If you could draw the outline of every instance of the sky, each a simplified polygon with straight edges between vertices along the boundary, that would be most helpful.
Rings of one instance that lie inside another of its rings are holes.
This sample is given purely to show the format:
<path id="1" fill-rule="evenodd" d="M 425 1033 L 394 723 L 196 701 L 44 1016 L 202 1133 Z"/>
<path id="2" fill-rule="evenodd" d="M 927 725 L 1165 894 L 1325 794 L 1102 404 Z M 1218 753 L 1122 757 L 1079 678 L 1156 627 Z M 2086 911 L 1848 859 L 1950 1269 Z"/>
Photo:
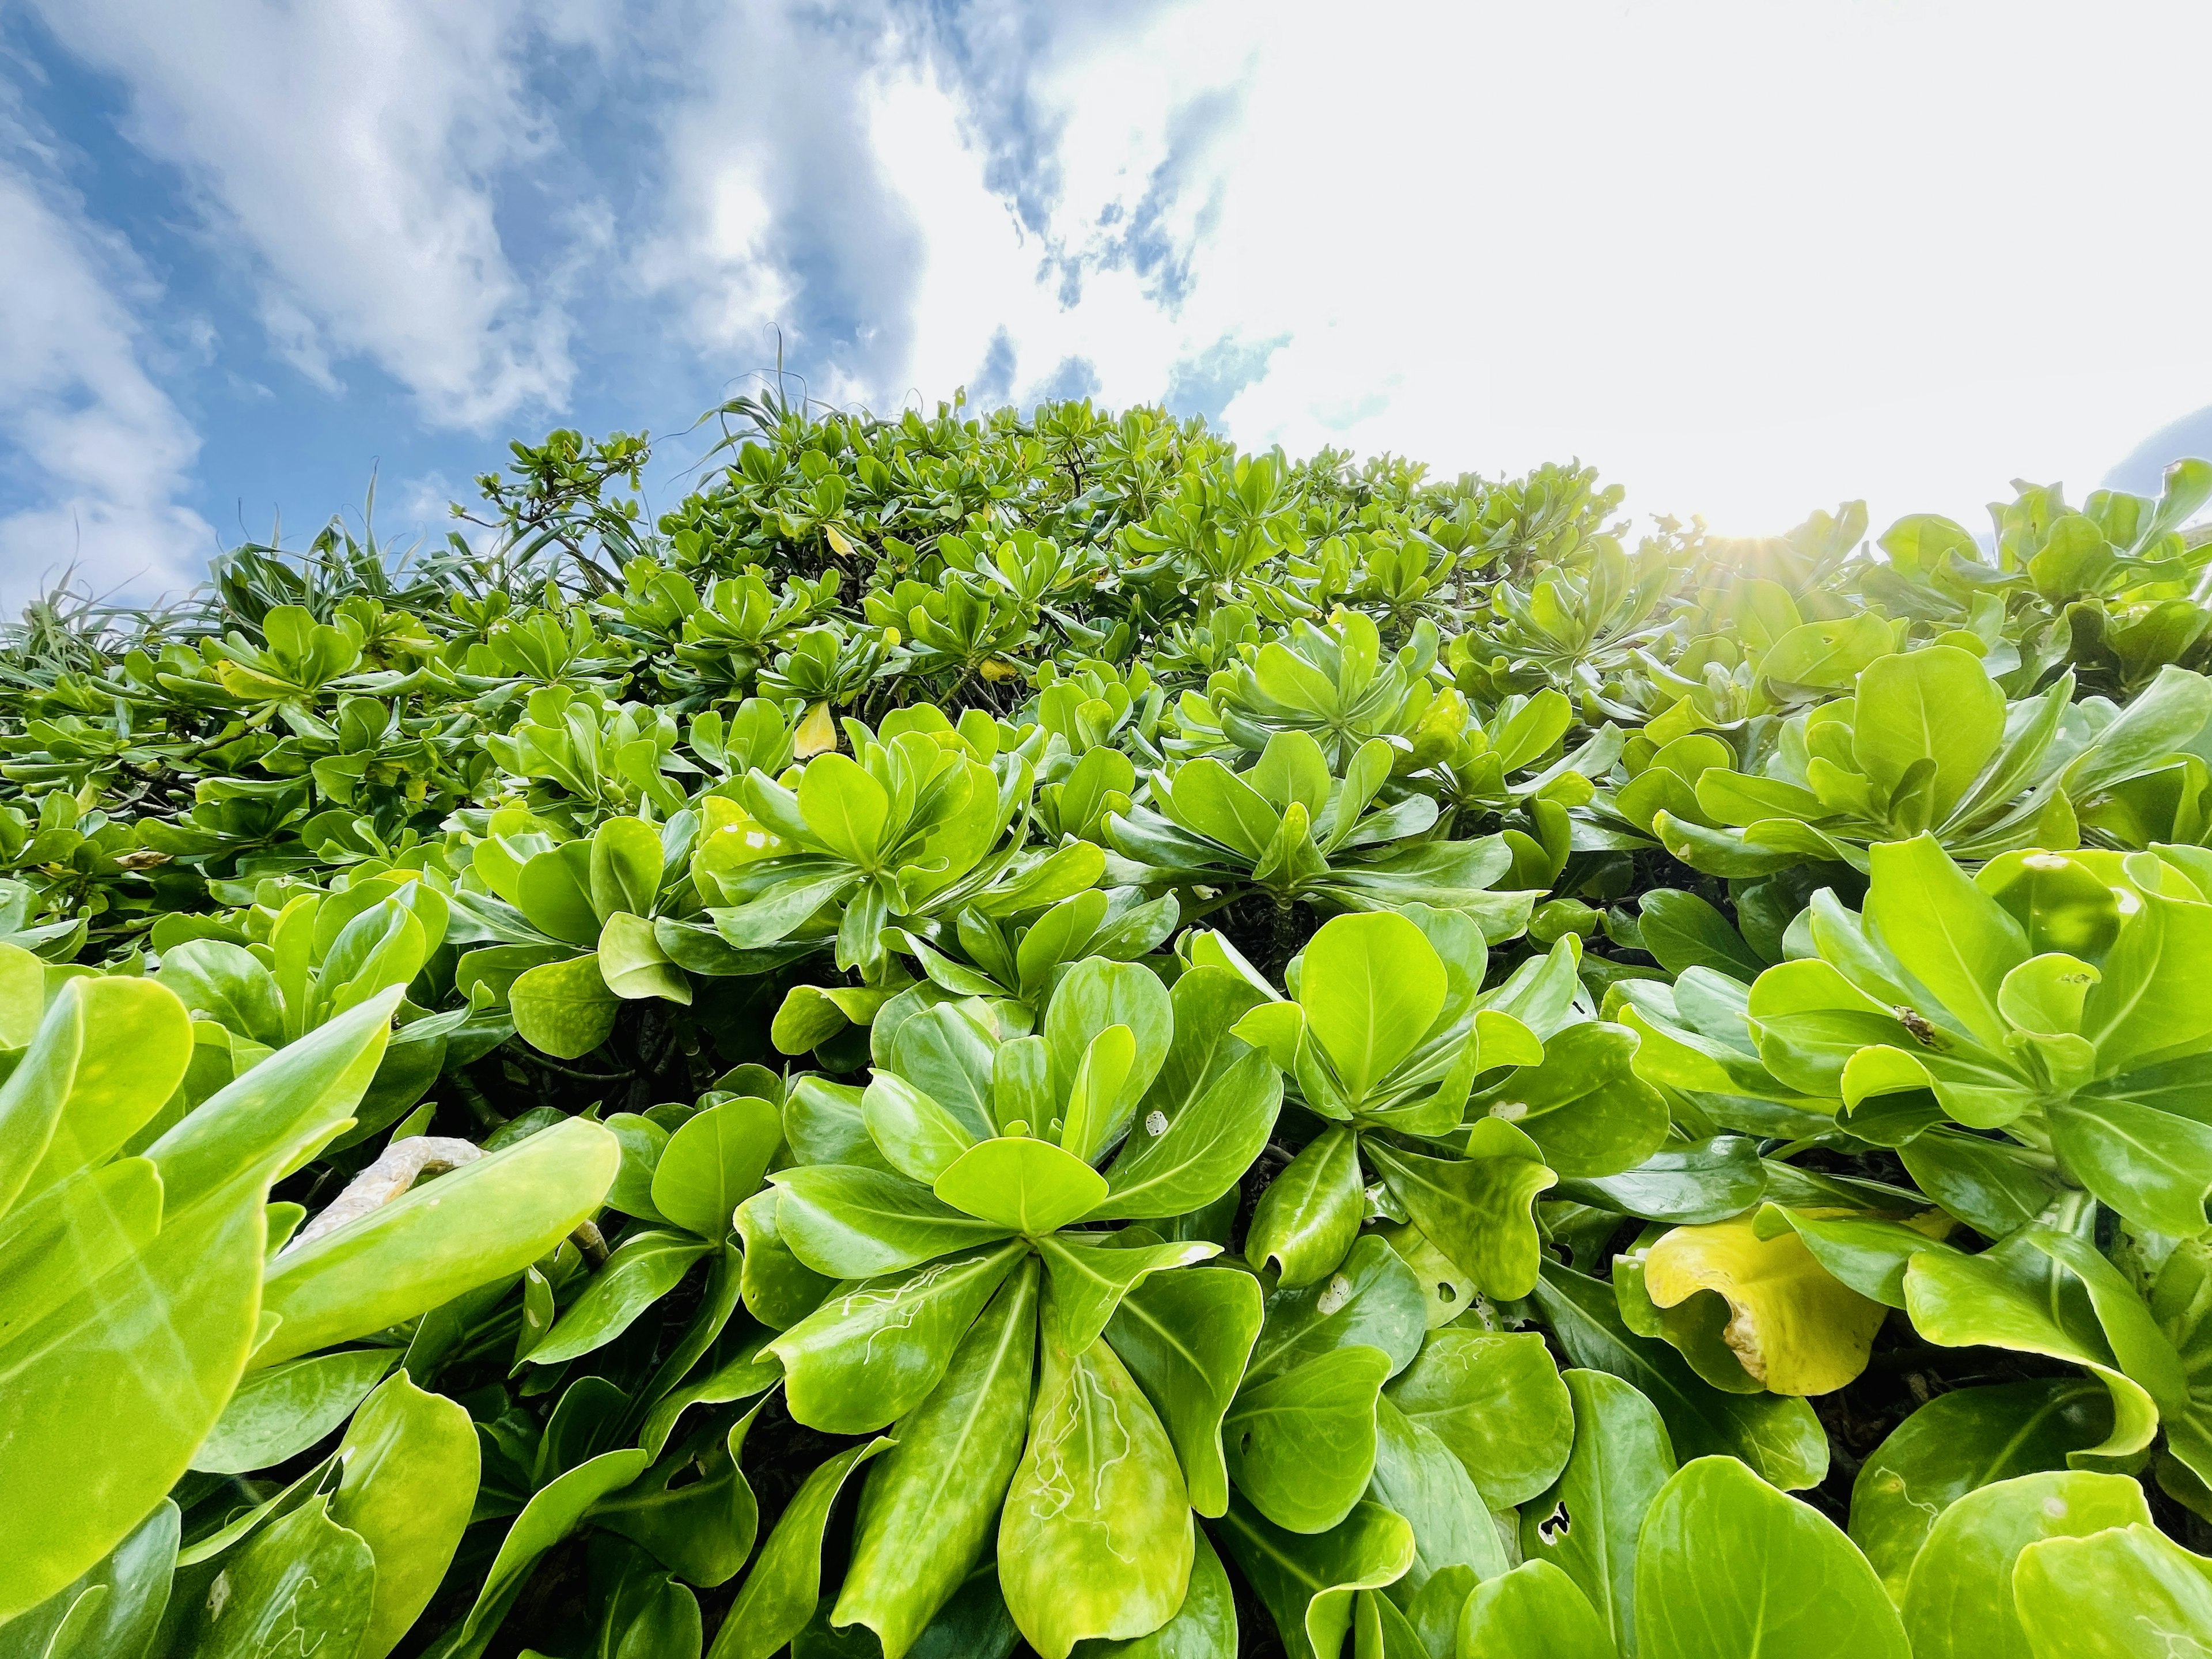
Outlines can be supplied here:
<path id="1" fill-rule="evenodd" d="M 1579 458 L 1628 488 L 1628 507 L 1759 535 L 1863 496 L 1877 527 L 1909 511 L 1945 512 L 1979 531 L 2012 479 L 2153 491 L 2166 462 L 2212 451 L 2212 341 L 2202 301 L 2212 251 L 2200 98 L 2212 8 L 2191 3 L 1818 0 L 1305 4 L 1303 0 L 0 0 L 0 604 L 15 605 L 68 569 L 94 592 L 145 599 L 191 586 L 222 548 L 281 532 L 295 547 L 337 513 L 396 544 L 445 533 L 445 506 L 520 438 L 562 426 L 655 434 L 654 502 L 673 502 L 708 446 L 694 421 L 781 361 L 817 399 L 883 411 L 1079 396 L 1200 414 L 1245 446 L 1410 454 L 1446 477 Z"/>

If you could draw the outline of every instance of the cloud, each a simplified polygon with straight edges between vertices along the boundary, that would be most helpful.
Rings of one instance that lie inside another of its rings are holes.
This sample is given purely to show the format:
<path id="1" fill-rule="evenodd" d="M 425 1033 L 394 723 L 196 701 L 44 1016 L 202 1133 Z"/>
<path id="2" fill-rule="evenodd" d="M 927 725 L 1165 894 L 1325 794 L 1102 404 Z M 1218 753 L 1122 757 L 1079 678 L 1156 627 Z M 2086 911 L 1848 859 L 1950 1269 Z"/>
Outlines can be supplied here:
<path id="1" fill-rule="evenodd" d="M 0 165 L 0 428 L 11 496 L 22 504 L 0 520 L 0 604 L 11 610 L 70 569 L 93 591 L 151 597 L 191 584 L 215 546 L 210 526 L 176 499 L 185 492 L 200 440 L 142 363 L 143 332 L 118 288 L 147 292 L 126 252 L 88 226 L 69 201 L 51 200 L 26 171 Z"/>
<path id="2" fill-rule="evenodd" d="M 271 348 L 325 391 L 343 384 L 349 358 L 365 358 L 410 390 L 430 425 L 481 429 L 566 398 L 574 373 L 556 270 L 519 271 L 502 241 L 495 188 L 501 177 L 548 149 L 554 133 L 524 76 L 525 11 L 517 0 L 446 5 L 429 0 L 319 0 L 311 6 L 220 0 L 156 5 L 133 0 L 39 0 L 44 22 L 73 54 L 122 80 L 130 94 L 126 132 L 143 151 L 178 169 L 194 192 L 210 245 L 230 251 L 252 273 Z M 571 5 L 545 25 L 580 39 L 594 26 L 592 9 Z"/>

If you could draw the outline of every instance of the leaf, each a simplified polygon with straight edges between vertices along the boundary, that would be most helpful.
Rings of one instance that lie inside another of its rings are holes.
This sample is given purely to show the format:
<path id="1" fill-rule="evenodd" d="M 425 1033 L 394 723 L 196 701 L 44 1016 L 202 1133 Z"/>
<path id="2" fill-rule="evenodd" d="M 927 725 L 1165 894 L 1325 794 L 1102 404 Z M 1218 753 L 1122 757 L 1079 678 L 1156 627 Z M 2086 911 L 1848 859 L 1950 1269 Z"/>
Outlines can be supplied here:
<path id="1" fill-rule="evenodd" d="M 953 1597 L 983 1555 L 1025 1441 L 1031 1395 L 1038 1308 L 1038 1274 L 1026 1262 L 1002 1286 L 962 1341 L 939 1386 L 898 1424 L 896 1442 L 870 1474 L 854 1526 L 852 1559 L 831 1619 L 836 1625 L 863 1625 L 878 1634 L 887 1659 L 904 1654 Z"/>
<path id="2" fill-rule="evenodd" d="M 369 1623 L 374 1592 L 375 1563 L 369 1547 L 360 1536 L 330 1518 L 330 1498 L 319 1496 L 263 1528 L 236 1553 L 227 1558 L 207 1596 L 185 1613 L 179 1647 L 198 1659 L 257 1659 L 289 1646 L 296 1652 L 355 1653 Z"/>
<path id="3" fill-rule="evenodd" d="M 1146 1244 L 1128 1235 L 1073 1234 L 1048 1235 L 1035 1242 L 1049 1273 L 1048 1326 L 1055 1339 L 1072 1352 L 1082 1352 L 1100 1336 L 1118 1305 L 1133 1286 L 1150 1275 L 1188 1266 L 1219 1254 L 1219 1246 L 1201 1239 Z"/>
<path id="4" fill-rule="evenodd" d="M 460 1404 L 416 1388 L 404 1372 L 385 1380 L 356 1413 L 337 1452 L 342 1480 L 330 1508 L 332 1521 L 361 1536 L 373 1553 L 376 1572 L 370 1616 L 355 1659 L 384 1659 L 412 1626 L 442 1581 L 470 1517 L 479 1486 L 480 1455 L 475 1426 Z"/>
<path id="5" fill-rule="evenodd" d="M 1093 1110 L 1085 1139 L 1068 1149 L 1087 1163 L 1116 1142 L 1164 1064 L 1173 1042 L 1175 1016 L 1170 995 L 1152 969 L 1138 963 L 1109 962 L 1094 957 L 1078 963 L 1060 981 L 1046 1013 L 1043 1034 L 1051 1053 L 1051 1074 L 1056 1099 L 1066 1102 L 1093 1040 L 1113 1025 L 1127 1026 L 1131 1033 L 1131 1062 L 1118 1084 Z"/>
<path id="6" fill-rule="evenodd" d="M 1389 1188 L 1430 1241 L 1493 1298 L 1513 1299 L 1528 1295 L 1535 1282 L 1540 1263 L 1534 1211 L 1536 1196 L 1555 1184 L 1557 1176 L 1539 1159 L 1527 1137 L 1500 1119 L 1487 1119 L 1474 1126 L 1466 1158 L 1447 1160 L 1395 1151 L 1370 1140 L 1368 1153 Z"/>
<path id="7" fill-rule="evenodd" d="M 1080 1218 L 1106 1197 L 1106 1179 L 1070 1152 L 1042 1139 L 1017 1136 L 987 1139 L 964 1152 L 936 1179 L 934 1195 L 959 1212 L 1031 1238 L 1044 1237 Z"/>
<path id="8" fill-rule="evenodd" d="M 1520 1511 L 1520 1536 L 1524 1559 L 1547 1562 L 1561 1569 L 1579 1587 L 1624 1652 L 1633 1646 L 1636 1552 L 1640 1528 L 1651 1504 L 1676 1467 L 1671 1442 L 1656 1408 L 1629 1384 L 1601 1370 L 1569 1370 L 1562 1375 L 1572 1402 L 1574 1431 L 1571 1452 L 1558 1480 Z"/>
<path id="9" fill-rule="evenodd" d="M 1886 947 L 1934 998 L 1934 1006 L 1917 1008 L 1919 1016 L 1938 1027 L 1948 1024 L 1985 1049 L 2002 1054 L 2008 1025 L 1996 1007 L 1996 994 L 2005 975 L 2031 955 L 2019 926 L 2004 909 L 1960 872 L 1932 836 L 1923 835 L 1914 840 L 1869 848 L 1872 880 L 1864 913 L 1866 921 Z"/>
<path id="10" fill-rule="evenodd" d="M 778 1224 L 780 1194 L 771 1187 L 739 1205 L 734 1220 L 742 1248 L 740 1288 L 746 1309 L 755 1319 L 773 1329 L 787 1328 L 816 1309 L 836 1280 L 807 1267 L 783 1243 Z"/>
<path id="11" fill-rule="evenodd" d="M 1390 1355 L 1394 1375 L 1411 1363 L 1421 1347 L 1426 1329 L 1425 1305 L 1418 1280 L 1402 1257 L 1379 1237 L 1367 1234 L 1356 1242 L 1334 1274 L 1310 1286 L 1279 1288 L 1267 1297 L 1265 1325 L 1251 1354 L 1250 1374 L 1253 1378 L 1293 1368 L 1316 1355 L 1348 1346 L 1372 1346 Z"/>
<path id="12" fill-rule="evenodd" d="M 1186 1480 L 1190 1505 L 1201 1515 L 1219 1516 L 1229 1502 L 1228 1480 L 1221 1437 L 1223 1421 L 1262 1325 L 1262 1300 L 1258 1282 L 1248 1274 L 1231 1269 L 1199 1267 L 1157 1275 L 1137 1283 L 1124 1295 L 1106 1327 L 1105 1337 L 1152 1404 L 1173 1445 Z"/>
<path id="13" fill-rule="evenodd" d="M 1819 1513 L 1765 1483 L 1746 1465 L 1729 1456 L 1702 1456 L 1681 1467 L 1654 1500 L 1639 1536 L 1636 1574 L 1636 1620 L 1639 1659 L 1729 1659 L 1764 1652 L 1813 1659 L 1911 1659 L 1905 1636 L 1876 1576 L 1845 1537 Z"/>
<path id="14" fill-rule="evenodd" d="M 1417 1359 L 1389 1384 L 1389 1398 L 1410 1420 L 1431 1431 L 1459 1457 L 1490 1509 L 1505 1510 L 1540 1493 L 1558 1476 L 1568 1460 L 1575 1427 L 1570 1395 L 1540 1335 L 1449 1328 L 1429 1334 Z"/>
<path id="15" fill-rule="evenodd" d="M 1228 1467 L 1238 1489 L 1269 1520 L 1290 1531 L 1310 1534 L 1326 1531 L 1343 1520 L 1363 1494 L 1376 1468 L 1376 1401 L 1390 1366 L 1390 1356 L 1373 1347 L 1348 1346 L 1317 1356 L 1294 1368 L 1247 1384 L 1237 1395 L 1223 1426 Z"/>
<path id="16" fill-rule="evenodd" d="M 1189 1586 L 1181 1607 L 1169 1621 L 1148 1634 L 1120 1641 L 1091 1638 L 1078 1644 L 1074 1651 L 1079 1659 L 1234 1659 L 1238 1651 L 1238 1626 L 1234 1595 L 1225 1571 L 1207 1537 L 1201 1532 L 1196 1534 Z"/>
<path id="17" fill-rule="evenodd" d="M 2151 1516 L 2140 1485 L 2128 1477 L 2067 1471 L 2029 1474 L 1982 1487 L 1957 1499 L 1938 1516 L 1911 1570 L 1901 1610 L 1915 1659 L 2032 1659 L 2033 1650 L 2014 1604 L 2014 1569 L 2022 1549 L 2047 1538 L 2082 1538 L 2106 1528 L 2149 1524 Z"/>
<path id="18" fill-rule="evenodd" d="M 1932 762 L 1929 823 L 1942 824 L 1998 748 L 2006 732 L 2006 699 L 1977 656 L 1953 645 L 1932 645 L 1883 657 L 1867 665 L 1859 676 L 1852 724 L 1852 750 L 1858 765 L 1879 790 L 1893 793 L 1917 762 Z"/>
<path id="19" fill-rule="evenodd" d="M 626 1237 L 527 1357 L 532 1365 L 554 1365 L 594 1351 L 620 1336 L 638 1317 L 670 1291 L 714 1246 L 690 1233 L 649 1229 Z"/>
<path id="20" fill-rule="evenodd" d="M 702 1589 L 720 1586 L 735 1575 L 751 1553 L 758 1524 L 758 1502 L 738 1463 L 746 1436 L 763 1407 L 757 1404 L 732 1426 L 719 1445 L 709 1443 L 695 1453 L 688 1447 L 663 1457 L 633 1485 L 599 1501 L 589 1513 L 594 1524 L 644 1547 L 666 1569 Z"/>
<path id="21" fill-rule="evenodd" d="M 1194 1528 L 1182 1474 L 1164 1429 L 1113 1349 L 1103 1341 L 1073 1355 L 1048 1334 L 1026 1447 L 1007 1495 L 997 1545 L 1000 1589 L 1022 1633 L 1044 1659 L 1066 1659 L 1076 1641 L 1090 1636 L 1121 1639 L 1146 1634 L 1172 1617 L 1185 1598 L 1194 1559 Z"/>
<path id="22" fill-rule="evenodd" d="M 1228 1191 L 1250 1166 L 1274 1128 L 1282 1097 L 1281 1077 L 1265 1054 L 1245 1048 L 1193 1097 L 1155 1105 L 1158 1092 L 1147 1096 L 1146 1108 L 1106 1175 L 1109 1194 L 1084 1219 L 1156 1218 L 1198 1210 Z"/>
<path id="23" fill-rule="evenodd" d="M 653 1172 L 652 1193 L 653 1205 L 667 1219 L 707 1238 L 719 1241 L 732 1230 L 735 1208 L 760 1188 L 763 1175 L 782 1138 L 781 1117 L 775 1105 L 755 1097 L 725 1101 L 692 1116 L 671 1138 Z"/>
<path id="24" fill-rule="evenodd" d="M 764 1346 L 785 1368 L 787 1397 L 792 1414 L 801 1423 L 835 1433 L 871 1433 L 900 1418 L 933 1391 L 977 1314 L 1027 1249 L 1012 1243 L 951 1256 L 867 1283 L 835 1297 Z"/>
<path id="25" fill-rule="evenodd" d="M 1404 1519 L 1376 1504 L 1361 1503 L 1339 1527 L 1319 1534 L 1298 1534 L 1277 1528 L 1248 1504 L 1234 1497 L 1219 1528 L 1220 1540 L 1272 1617 L 1286 1650 L 1296 1659 L 1338 1659 L 1352 1626 L 1355 1594 L 1395 1583 L 1411 1567 L 1416 1553 L 1413 1531 Z"/>
<path id="26" fill-rule="evenodd" d="M 1573 1580 L 1547 1561 L 1532 1560 L 1478 1586 L 1466 1606 L 1459 1626 L 1458 1659 L 1507 1659 L 1539 1651 L 1553 1659 L 1611 1659 L 1618 1652 L 1606 1623 Z"/>
<path id="27" fill-rule="evenodd" d="M 1647 1249 L 1644 1287 L 1656 1307 L 1674 1308 L 1695 1295 L 1716 1294 L 1727 1302 L 1731 1316 L 1721 1334 L 1749 1376 L 1778 1395 L 1830 1394 L 1856 1378 L 1864 1369 L 1887 1310 L 1831 1277 L 1794 1231 L 1762 1239 L 1747 1218 L 1670 1231 Z"/>
<path id="28" fill-rule="evenodd" d="M 542 1052 L 558 1059 L 579 1059 L 592 1053 L 611 1032 L 620 1002 L 603 977 L 597 956 L 580 956 L 531 968 L 514 979 L 508 1000 L 518 1034 Z"/>
<path id="29" fill-rule="evenodd" d="M 279 1463 L 313 1445 L 348 1418 L 401 1357 L 397 1349 L 367 1349 L 334 1352 L 270 1366 L 249 1374 L 225 1406 L 223 1413 L 191 1461 L 195 1470 L 219 1474 L 240 1474 Z"/>
<path id="30" fill-rule="evenodd" d="M 709 1659 L 765 1659 L 790 1642 L 813 1613 L 820 1589 L 823 1540 L 836 1498 L 854 1468 L 890 1447 L 890 1440 L 880 1437 L 840 1451 L 810 1474 L 781 1515 L 730 1609 L 709 1652 Z"/>
<path id="31" fill-rule="evenodd" d="M 776 1212 L 779 1235 L 798 1259 L 814 1270 L 835 1279 L 873 1276 L 896 1271 L 1005 1237 L 1009 1228 L 967 1214 L 937 1198 L 930 1190 L 895 1174 L 851 1165 L 817 1165 L 781 1170 L 773 1177 L 780 1196 Z"/>
<path id="32" fill-rule="evenodd" d="M 592 909 L 603 920 L 623 912 L 637 918 L 651 915 L 661 882 L 664 857 L 659 833 L 652 826 L 635 817 L 614 817 L 601 823 L 591 836 L 588 860 L 588 897 Z"/>
<path id="33" fill-rule="evenodd" d="M 1293 1287 L 1312 1283 L 1337 1267 L 1357 1235 L 1364 1205 L 1355 1135 L 1342 1126 L 1330 1126 L 1307 1145 L 1263 1191 L 1248 1232 L 1246 1257 L 1256 1268 L 1276 1265 L 1282 1283 Z"/>
<path id="34" fill-rule="evenodd" d="M 109 1158 L 154 1117 L 183 1079 L 194 1049 L 189 1016 L 173 992 L 150 979 L 109 976 L 65 984 L 46 1018 L 65 1029 L 81 1021 L 81 1045 L 65 1079 L 56 1079 L 67 1094 L 26 1184 L 13 1187 L 4 1171 L 18 1154 L 12 1149 L 0 1162 L 0 1208 Z M 0 1129 L 13 1133 L 14 1110 L 0 1097 Z M 35 1054 L 26 1057 L 26 1064 L 56 1064 Z M 29 1130 L 23 1150 L 36 1144 L 37 1131 Z"/>
<path id="35" fill-rule="evenodd" d="M 1700 1381 L 1682 1358 L 1665 1344 L 1636 1338 L 1622 1324 L 1612 1286 L 1563 1268 L 1547 1266 L 1534 1295 L 1562 1349 L 1577 1366 L 1607 1372 L 1632 1384 L 1660 1410 L 1677 1455 L 1700 1457 L 1717 1453 L 1741 1457 L 1764 1478 L 1785 1491 L 1815 1486 L 1826 1474 L 1829 1450 L 1826 1437 L 1806 1401 L 1765 1395 L 1739 1395 L 1723 1393 Z"/>
<path id="36" fill-rule="evenodd" d="M 591 946 L 599 936 L 600 918 L 592 907 L 590 896 L 591 845 L 583 842 L 569 842 L 532 856 L 521 866 L 516 886 L 515 904 L 540 932 L 566 944 Z"/>
<path id="37" fill-rule="evenodd" d="M 1416 1546 L 1415 1561 L 1393 1589 L 1393 1595 L 1407 1605 L 1439 1573 L 1463 1572 L 1472 1580 L 1504 1572 L 1510 1564 L 1496 1523 L 1461 1460 L 1427 1428 L 1412 1421 L 1385 1396 L 1376 1405 L 1376 1454 L 1369 1496 L 1404 1517 L 1413 1528 Z"/>
<path id="38" fill-rule="evenodd" d="M 1735 927 L 1711 904 L 1692 894 L 1662 887 L 1641 895 L 1638 933 L 1645 948 L 1674 977 L 1693 967 L 1707 968 L 1749 982 L 1767 965 L 1750 950 Z"/>
<path id="39" fill-rule="evenodd" d="M 624 1000 L 658 999 L 689 1006 L 693 997 L 690 980 L 658 942 L 653 921 L 625 912 L 608 916 L 596 943 L 596 964 L 607 991 Z"/>
<path id="40" fill-rule="evenodd" d="M 1304 951 L 1298 1000 L 1305 1009 L 1309 1028 L 1333 1064 L 1350 1100 L 1363 1100 L 1425 1036 L 1442 1007 L 1446 988 L 1445 970 L 1434 949 L 1417 927 L 1402 915 L 1379 912 L 1335 917 L 1322 925 Z"/>
<path id="41" fill-rule="evenodd" d="M 1981 1487 L 2038 1471 L 2063 1469 L 2071 1455 L 2106 1440 L 2112 1426 L 2109 1397 L 2102 1387 L 2087 1379 L 2052 1378 L 1952 1391 L 1937 1396 L 1908 1416 L 1863 1463 L 1852 1489 L 1849 1533 L 1881 1576 L 1893 1601 L 1902 1602 L 1908 1573 L 1936 1517 L 1954 1503 Z"/>
<path id="42" fill-rule="evenodd" d="M 480 1285 L 510 1278 L 548 1252 L 597 1210 L 619 1165 L 618 1145 L 603 1126 L 578 1117 L 563 1121 L 428 1182 L 356 1220 L 280 1254 L 267 1273 L 262 1306 L 284 1322 L 253 1357 L 257 1366 L 270 1365 L 332 1344 L 352 1340 L 418 1316 Z"/>
<path id="43" fill-rule="evenodd" d="M 179 1512 L 173 1503 L 164 1498 L 147 1519 L 77 1580 L 33 1609 L 0 1626 L 0 1659 L 101 1659 L 101 1656 L 143 1654 L 169 1601 L 180 1529 Z"/>
<path id="44" fill-rule="evenodd" d="M 643 1451 L 634 1449 L 605 1452 L 562 1474 L 532 1494 L 509 1527 L 469 1613 L 429 1650 L 439 1659 L 477 1659 L 496 1634 L 539 1559 L 569 1534 L 595 1503 L 635 1481 L 649 1461 Z"/>
<path id="45" fill-rule="evenodd" d="M 2138 1653 L 2174 1656 L 2212 1650 L 2212 1577 L 2203 1559 L 2186 1552 L 2148 1525 L 2137 1524 L 2077 1538 L 2056 1538 L 2033 1543 L 2022 1551 L 2013 1577 L 2014 1596 L 2035 1659 L 2123 1659 Z"/>

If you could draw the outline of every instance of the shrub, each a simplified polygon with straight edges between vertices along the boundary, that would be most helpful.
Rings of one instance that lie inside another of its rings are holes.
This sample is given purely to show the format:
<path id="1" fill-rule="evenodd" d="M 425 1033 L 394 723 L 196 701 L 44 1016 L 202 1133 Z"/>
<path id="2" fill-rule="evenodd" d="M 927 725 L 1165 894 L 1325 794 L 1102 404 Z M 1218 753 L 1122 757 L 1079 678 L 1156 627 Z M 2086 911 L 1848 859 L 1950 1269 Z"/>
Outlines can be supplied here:
<path id="1" fill-rule="evenodd" d="M 1868 542 L 1859 506 L 1750 543 L 1663 520 L 1634 547 L 1589 469 L 1441 482 L 1404 461 L 1242 455 L 1195 422 L 1078 404 L 882 420 L 768 399 L 729 404 L 725 465 L 655 524 L 633 499 L 644 441 L 556 433 L 485 485 L 478 539 L 401 559 L 334 525 L 301 556 L 240 548 L 190 600 L 133 617 L 57 596 L 0 645 L 0 1656 L 470 1655 L 1216 1656 L 2087 1655 L 2211 1650 L 2212 1073 L 2211 545 L 2185 526 L 2212 495 L 2212 464 L 2179 464 L 2159 500 L 2024 487 L 1987 538 L 1919 515 Z"/>

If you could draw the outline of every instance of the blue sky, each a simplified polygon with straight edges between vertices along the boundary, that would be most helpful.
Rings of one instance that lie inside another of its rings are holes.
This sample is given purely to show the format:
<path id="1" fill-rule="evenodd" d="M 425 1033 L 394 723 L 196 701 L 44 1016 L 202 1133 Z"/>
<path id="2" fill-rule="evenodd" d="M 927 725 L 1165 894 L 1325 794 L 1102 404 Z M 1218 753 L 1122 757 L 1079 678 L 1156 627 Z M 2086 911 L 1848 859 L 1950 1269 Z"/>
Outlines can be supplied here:
<path id="1" fill-rule="evenodd" d="M 655 491 L 672 496 L 701 442 L 674 435 L 783 352 L 818 397 L 888 410 L 968 389 L 976 402 L 1079 393 L 1204 412 L 1245 443 L 1399 450 L 1455 473 L 1579 456 L 1629 484 L 1631 507 L 1766 532 L 1846 497 L 1969 519 L 2014 477 L 2150 489 L 2166 460 L 2212 448 L 2212 347 L 2198 321 L 2206 253 L 2197 91 L 2212 21 L 2203 6 L 1892 3 L 1888 0 L 1334 6 L 1166 0 L 1095 8 L 986 0 L 844 0 L 714 6 L 686 0 L 0 0 L 0 601 L 72 562 L 99 588 L 147 595 L 195 581 L 217 547 L 283 526 L 295 544 L 378 477 L 380 531 L 438 533 L 442 501 L 502 458 L 506 440 L 559 424 L 664 435 Z"/>

